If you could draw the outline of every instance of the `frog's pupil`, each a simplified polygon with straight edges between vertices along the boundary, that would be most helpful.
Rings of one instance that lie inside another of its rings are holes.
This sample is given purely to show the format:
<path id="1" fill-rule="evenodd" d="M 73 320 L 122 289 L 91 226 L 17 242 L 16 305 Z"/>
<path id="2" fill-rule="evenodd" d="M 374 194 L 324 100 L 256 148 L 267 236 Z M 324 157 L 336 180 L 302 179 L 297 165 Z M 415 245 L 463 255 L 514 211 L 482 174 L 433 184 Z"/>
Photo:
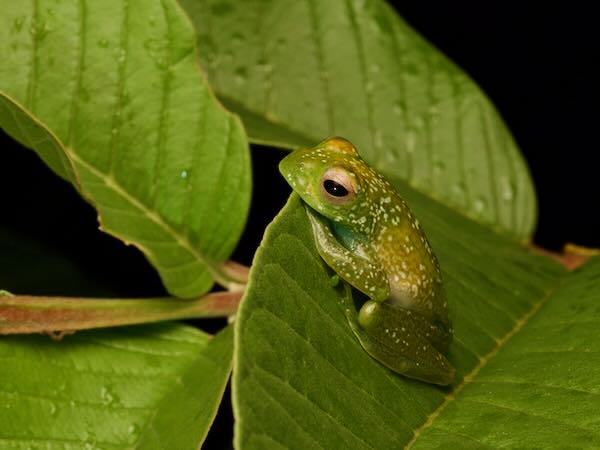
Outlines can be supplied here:
<path id="1" fill-rule="evenodd" d="M 324 181 L 323 185 L 326 191 L 331 195 L 337 197 L 344 197 L 348 195 L 348 191 L 342 184 L 330 179 Z"/>

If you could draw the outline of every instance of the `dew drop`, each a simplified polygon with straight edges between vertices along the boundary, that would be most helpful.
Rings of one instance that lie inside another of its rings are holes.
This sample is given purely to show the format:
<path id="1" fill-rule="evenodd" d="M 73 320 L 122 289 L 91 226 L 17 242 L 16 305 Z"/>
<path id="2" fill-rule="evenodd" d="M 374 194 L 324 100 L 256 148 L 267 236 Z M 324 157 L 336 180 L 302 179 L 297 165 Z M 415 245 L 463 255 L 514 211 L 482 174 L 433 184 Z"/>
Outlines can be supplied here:
<path id="1" fill-rule="evenodd" d="M 125 62 L 127 53 L 125 49 L 121 48 L 119 51 L 118 56 L 118 62 L 119 64 L 123 64 Z"/>
<path id="2" fill-rule="evenodd" d="M 122 105 L 126 105 L 130 103 L 131 99 L 130 93 L 128 90 L 124 90 L 121 96 L 121 103 Z"/>
<path id="3" fill-rule="evenodd" d="M 234 72 L 234 79 L 236 83 L 240 85 L 244 84 L 247 80 L 247 71 L 245 67 L 238 67 Z"/>
<path id="4" fill-rule="evenodd" d="M 51 28 L 44 22 L 34 22 L 31 26 L 29 30 L 31 35 L 32 35 L 33 39 L 39 42 L 43 40 L 47 35 Z"/>
<path id="5" fill-rule="evenodd" d="M 236 32 L 232 34 L 231 38 L 231 42 L 232 44 L 237 46 L 242 44 L 244 40 L 244 36 L 240 33 L 238 32 Z"/>
<path id="6" fill-rule="evenodd" d="M 415 130 L 414 129 L 410 129 L 406 131 L 405 140 L 406 150 L 408 153 L 412 153 L 415 151 L 417 138 L 417 134 Z"/>
<path id="7" fill-rule="evenodd" d="M 462 198 L 464 198 L 466 192 L 466 188 L 465 183 L 461 181 L 457 183 L 452 186 L 452 192 L 454 196 L 458 196 Z"/>
<path id="8" fill-rule="evenodd" d="M 413 123 L 416 129 L 423 129 L 425 126 L 426 122 L 425 118 L 421 115 L 419 115 L 414 117 L 413 118 Z"/>
<path id="9" fill-rule="evenodd" d="M 54 417 L 55 416 L 57 415 L 58 411 L 58 409 L 55 403 L 50 403 L 49 407 L 50 411 L 50 415 Z"/>
<path id="10" fill-rule="evenodd" d="M 502 197 L 503 200 L 508 203 L 512 201 L 514 197 L 515 191 L 514 185 L 513 184 L 506 180 L 503 184 L 501 193 Z"/>
<path id="11" fill-rule="evenodd" d="M 374 146 L 377 148 L 382 148 L 383 146 L 383 134 L 381 130 L 380 129 L 376 129 L 374 133 Z"/>
<path id="12" fill-rule="evenodd" d="M 96 435 L 92 432 L 87 432 L 85 433 L 84 440 L 84 448 L 87 450 L 91 450 L 96 448 L 97 439 Z"/>
<path id="13" fill-rule="evenodd" d="M 396 101 L 393 105 L 393 113 L 396 115 L 402 115 L 404 112 L 405 114 L 405 109 L 403 105 L 400 101 Z"/>
<path id="14" fill-rule="evenodd" d="M 182 179 L 186 179 L 188 176 L 188 172 L 187 170 L 183 170 L 180 172 L 180 176 Z"/>
<path id="15" fill-rule="evenodd" d="M 473 205 L 475 212 L 479 213 L 483 212 L 486 208 L 486 202 L 484 198 L 482 197 L 478 197 L 474 199 Z"/>
<path id="16" fill-rule="evenodd" d="M 22 30 L 25 19 L 24 17 L 17 17 L 14 21 L 13 26 L 14 24 L 14 29 L 16 32 L 20 32 Z"/>
<path id="17" fill-rule="evenodd" d="M 435 117 L 439 115 L 439 108 L 437 104 L 435 103 L 433 103 L 429 106 L 428 110 L 429 114 L 431 117 Z"/>
<path id="18" fill-rule="evenodd" d="M 154 53 L 162 50 L 163 46 L 161 40 L 154 38 L 150 38 L 146 40 L 145 40 L 143 44 L 144 48 L 151 54 L 155 54 Z"/>
<path id="19" fill-rule="evenodd" d="M 460 204 L 465 204 L 467 197 L 467 188 L 464 181 L 460 181 L 453 185 L 450 190 L 453 199 Z"/>
<path id="20" fill-rule="evenodd" d="M 100 395 L 103 403 L 106 404 L 110 404 L 114 401 L 114 397 L 107 387 L 102 387 Z"/>
<path id="21" fill-rule="evenodd" d="M 273 71 L 273 67 L 269 61 L 265 59 L 260 59 L 257 63 L 256 68 L 266 74 L 268 74 L 272 72 Z"/>

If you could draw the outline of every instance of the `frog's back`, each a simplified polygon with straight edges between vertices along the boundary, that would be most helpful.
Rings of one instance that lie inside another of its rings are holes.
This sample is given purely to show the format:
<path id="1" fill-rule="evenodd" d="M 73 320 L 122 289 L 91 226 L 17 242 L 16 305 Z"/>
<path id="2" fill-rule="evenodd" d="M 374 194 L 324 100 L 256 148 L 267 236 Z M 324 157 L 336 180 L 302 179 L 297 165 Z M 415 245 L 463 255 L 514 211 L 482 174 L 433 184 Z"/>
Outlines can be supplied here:
<path id="1" fill-rule="evenodd" d="M 439 320 L 443 323 L 447 323 L 447 299 L 438 262 L 428 241 L 418 221 L 411 212 L 406 203 L 393 191 L 391 194 L 380 199 L 380 208 L 381 212 L 374 227 L 374 237 L 373 241 L 374 251 L 387 273 L 390 286 L 390 302 L 399 306 L 419 312 L 425 316 Z"/>

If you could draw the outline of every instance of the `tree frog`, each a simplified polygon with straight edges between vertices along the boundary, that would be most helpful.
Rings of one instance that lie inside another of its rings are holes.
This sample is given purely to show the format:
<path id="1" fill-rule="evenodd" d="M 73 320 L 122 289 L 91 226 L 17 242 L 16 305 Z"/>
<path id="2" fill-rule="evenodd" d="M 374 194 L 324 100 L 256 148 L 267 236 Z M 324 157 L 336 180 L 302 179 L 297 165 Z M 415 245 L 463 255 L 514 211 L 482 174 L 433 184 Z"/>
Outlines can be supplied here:
<path id="1" fill-rule="evenodd" d="M 346 315 L 352 330 L 367 353 L 392 370 L 405 376 L 440 385 L 449 385 L 454 378 L 455 370 L 445 356 L 452 338 L 452 327 L 448 317 L 447 298 L 437 260 L 419 223 L 404 201 L 386 179 L 363 161 L 352 143 L 342 137 L 332 137 L 312 148 L 298 149 L 287 156 L 279 163 L 280 172 L 303 201 L 310 222 L 318 253 L 337 276 L 368 297 L 357 313 L 354 298 L 346 295 Z"/>

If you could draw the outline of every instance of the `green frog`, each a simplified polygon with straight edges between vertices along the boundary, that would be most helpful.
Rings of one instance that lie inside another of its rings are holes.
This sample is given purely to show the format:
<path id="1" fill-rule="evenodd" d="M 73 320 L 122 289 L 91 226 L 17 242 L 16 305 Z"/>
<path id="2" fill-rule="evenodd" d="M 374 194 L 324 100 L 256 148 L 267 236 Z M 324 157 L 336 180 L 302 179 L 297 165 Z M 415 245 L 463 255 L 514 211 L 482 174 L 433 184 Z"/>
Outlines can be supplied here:
<path id="1" fill-rule="evenodd" d="M 447 298 L 438 262 L 419 223 L 406 204 L 387 180 L 364 161 L 352 143 L 342 137 L 332 137 L 311 148 L 296 150 L 284 158 L 279 165 L 280 171 L 292 188 L 302 199 L 311 224 L 317 250 L 322 258 L 338 277 L 367 297 L 357 313 L 352 295 L 346 295 L 346 314 L 350 326 L 365 351 L 375 359 L 392 370 L 405 376 L 434 384 L 447 385 L 454 380 L 455 370 L 444 355 L 448 350 L 453 334 L 448 314 Z"/>

